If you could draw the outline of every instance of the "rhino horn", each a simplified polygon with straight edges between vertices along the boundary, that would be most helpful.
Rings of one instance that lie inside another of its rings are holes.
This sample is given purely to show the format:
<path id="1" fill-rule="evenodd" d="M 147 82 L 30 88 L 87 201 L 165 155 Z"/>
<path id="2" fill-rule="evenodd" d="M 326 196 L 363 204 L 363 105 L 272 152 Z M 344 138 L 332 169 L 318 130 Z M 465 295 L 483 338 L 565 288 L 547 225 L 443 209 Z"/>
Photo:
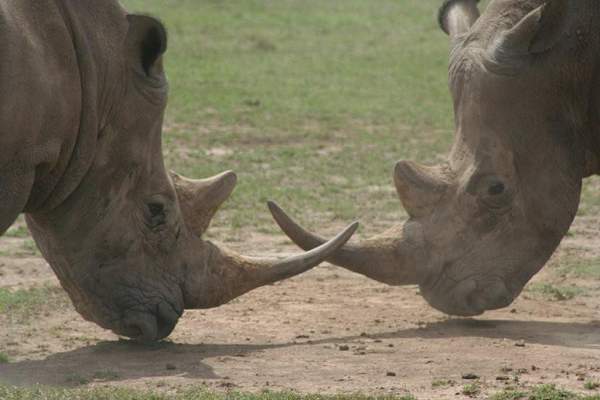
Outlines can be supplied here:
<path id="1" fill-rule="evenodd" d="M 502 35 L 499 40 L 494 46 L 493 51 L 496 53 L 504 53 L 510 55 L 517 55 L 538 54 L 543 53 L 553 48 L 559 40 L 565 30 L 569 7 L 568 0 L 552 0 L 537 8 L 532 11 L 523 18 L 513 27 Z"/>
<path id="2" fill-rule="evenodd" d="M 209 242 L 205 242 L 198 248 L 193 249 L 196 253 L 197 259 L 204 260 L 200 270 L 187 270 L 184 286 L 184 301 L 186 309 L 200 309 L 216 307 L 226 303 L 256 288 L 274 283 L 294 276 L 304 272 L 318 265 L 337 251 L 350 239 L 358 227 L 358 223 L 354 222 L 331 240 L 303 254 L 283 259 L 244 257 L 220 248 Z M 204 254 L 197 254 L 200 250 Z"/>
<path id="3" fill-rule="evenodd" d="M 422 235 L 417 224 L 406 223 L 402 226 L 396 227 L 381 235 L 364 241 L 355 245 L 346 244 L 331 255 L 328 261 L 375 280 L 393 285 L 419 284 L 422 280 L 423 274 L 417 267 L 425 257 L 422 251 Z M 277 204 L 270 202 L 269 207 L 275 220 L 286 235 L 300 247 L 305 250 L 310 250 L 324 243 L 324 239 L 305 230 L 283 211 Z"/>
<path id="4" fill-rule="evenodd" d="M 405 161 L 401 161 L 396 164 L 394 175 L 394 180 L 398 195 L 405 209 L 409 215 L 414 218 L 422 217 L 430 213 L 431 209 L 438 203 L 441 197 L 446 191 L 447 185 L 442 168 L 438 167 L 425 167 L 413 162 Z"/>
<path id="5" fill-rule="evenodd" d="M 439 11 L 438 20 L 440 26 L 444 32 L 450 36 L 453 41 L 470 30 L 471 26 L 477 21 L 480 15 L 477 4 L 480 0 L 446 0 Z"/>
<path id="6" fill-rule="evenodd" d="M 233 171 L 228 171 L 207 179 L 198 180 L 188 179 L 171 171 L 171 178 L 177 193 L 181 208 L 187 225 L 196 235 L 201 236 L 207 230 L 214 215 L 225 201 L 229 198 L 237 183 L 237 176 Z"/>

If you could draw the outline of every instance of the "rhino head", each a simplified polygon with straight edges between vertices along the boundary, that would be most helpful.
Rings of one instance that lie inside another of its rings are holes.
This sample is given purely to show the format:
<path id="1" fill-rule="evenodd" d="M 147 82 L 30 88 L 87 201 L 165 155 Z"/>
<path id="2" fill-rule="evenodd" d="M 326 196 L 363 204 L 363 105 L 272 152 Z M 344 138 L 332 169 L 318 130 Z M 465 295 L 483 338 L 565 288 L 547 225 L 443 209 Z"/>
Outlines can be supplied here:
<path id="1" fill-rule="evenodd" d="M 567 232 L 577 211 L 583 177 L 600 172 L 597 104 L 598 37 L 590 24 L 597 21 L 598 7 L 594 2 L 554 0 L 548 1 L 494 0 L 480 17 L 475 0 L 446 1 L 440 12 L 440 23 L 452 40 L 449 78 L 455 113 L 456 137 L 447 162 L 433 167 L 402 160 L 395 166 L 394 179 L 399 197 L 410 218 L 404 223 L 379 236 L 354 246 L 346 245 L 329 261 L 382 282 L 396 285 L 419 284 L 422 295 L 435 308 L 451 315 L 470 316 L 507 306 L 517 297 L 531 277 L 542 268 Z M 285 232 L 302 248 L 311 249 L 323 241 L 305 230 L 272 203 L 271 211 Z"/>
<path id="2" fill-rule="evenodd" d="M 76 50 L 79 56 L 83 90 L 79 142 L 71 158 L 81 165 L 90 162 L 83 173 L 78 167 L 79 179 L 74 190 L 52 204 L 28 213 L 27 222 L 38 245 L 70 296 L 78 312 L 87 319 L 121 335 L 145 341 L 159 340 L 169 335 L 185 309 L 208 308 L 223 304 L 250 290 L 299 274 L 318 264 L 349 239 L 356 228 L 355 223 L 323 247 L 305 254 L 281 260 L 242 257 L 202 239 L 212 217 L 234 188 L 237 176 L 230 171 L 206 180 L 192 180 L 166 171 L 161 149 L 162 122 L 167 98 L 167 83 L 161 59 L 167 48 L 167 37 L 163 24 L 148 16 L 127 15 L 119 6 L 94 14 L 95 24 L 106 22 L 105 34 L 113 36 L 101 44 L 113 46 L 99 63 L 93 63 L 93 57 L 99 57 L 94 38 L 101 35 L 87 33 L 83 13 L 70 21 Z"/>

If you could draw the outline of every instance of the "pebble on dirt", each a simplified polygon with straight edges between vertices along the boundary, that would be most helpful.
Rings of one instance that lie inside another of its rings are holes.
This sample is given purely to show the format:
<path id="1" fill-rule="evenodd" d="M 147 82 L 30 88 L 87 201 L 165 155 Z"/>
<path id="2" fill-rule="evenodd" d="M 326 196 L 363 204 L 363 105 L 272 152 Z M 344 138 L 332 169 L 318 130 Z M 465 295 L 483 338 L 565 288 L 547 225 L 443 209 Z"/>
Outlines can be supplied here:
<path id="1" fill-rule="evenodd" d="M 473 373 L 466 373 L 462 375 L 462 379 L 469 380 L 479 379 L 479 376 Z"/>

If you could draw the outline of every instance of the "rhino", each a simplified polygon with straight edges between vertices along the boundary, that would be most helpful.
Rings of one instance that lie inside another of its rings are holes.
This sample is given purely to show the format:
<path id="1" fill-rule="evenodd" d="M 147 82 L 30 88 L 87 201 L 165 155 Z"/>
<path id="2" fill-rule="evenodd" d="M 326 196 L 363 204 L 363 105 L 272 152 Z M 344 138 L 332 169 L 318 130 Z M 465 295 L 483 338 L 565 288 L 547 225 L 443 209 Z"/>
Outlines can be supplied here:
<path id="1" fill-rule="evenodd" d="M 304 254 L 283 259 L 243 257 L 202 239 L 214 214 L 231 193 L 236 183 L 236 175 L 231 171 L 204 180 L 194 180 L 166 171 L 161 149 L 161 136 L 168 86 L 163 66 L 163 57 L 167 49 L 167 34 L 162 22 L 150 16 L 130 14 L 115 0 L 2 0 L 0 4 L 0 90 L 3 100 L 0 110 L 0 143 L 4 155 L 0 167 L 0 233 L 4 233 L 21 213 L 25 213 L 28 226 L 39 249 L 56 274 L 77 310 L 84 318 L 120 335 L 146 342 L 160 340 L 171 333 L 184 310 L 217 307 L 251 290 L 304 272 L 320 263 L 348 240 L 358 226 L 353 224 L 323 246 Z"/>
<path id="2" fill-rule="evenodd" d="M 492 0 L 480 16 L 476 0 L 449 0 L 444 3 L 439 13 L 440 26 L 450 37 L 449 85 L 455 113 L 455 140 L 447 160 L 437 165 L 424 165 L 409 161 L 399 161 L 394 170 L 394 181 L 399 198 L 409 218 L 382 234 L 355 245 L 345 245 L 328 261 L 375 280 L 392 285 L 419 285 L 421 294 L 431 306 L 449 315 L 474 316 L 510 305 L 530 279 L 544 266 L 568 231 L 578 210 L 583 179 L 600 173 L 600 34 L 600 3 L 596 0 Z M 323 243 L 322 239 L 303 228 L 273 202 L 270 210 L 287 235 L 303 249 L 311 249 Z"/>

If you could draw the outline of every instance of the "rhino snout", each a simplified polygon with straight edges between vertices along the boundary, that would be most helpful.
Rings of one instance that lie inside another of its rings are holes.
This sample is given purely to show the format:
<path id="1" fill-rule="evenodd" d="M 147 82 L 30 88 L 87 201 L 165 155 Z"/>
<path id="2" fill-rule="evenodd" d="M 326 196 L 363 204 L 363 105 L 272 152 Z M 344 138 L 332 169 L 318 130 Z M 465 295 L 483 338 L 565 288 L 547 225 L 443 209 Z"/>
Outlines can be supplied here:
<path id="1" fill-rule="evenodd" d="M 160 340 L 170 335 L 177 323 L 182 313 L 177 311 L 169 304 L 163 302 L 156 306 L 155 311 L 131 311 L 126 313 L 121 322 L 119 328 L 113 330 L 116 334 L 128 337 L 143 342 L 152 342 Z"/>
<path id="2" fill-rule="evenodd" d="M 511 292 L 501 280 L 487 281 L 481 281 L 471 278 L 460 282 L 450 288 L 438 287 L 432 290 L 422 289 L 423 295 L 430 305 L 438 310 L 450 315 L 469 317 L 480 315 L 486 311 L 498 309 L 509 306 L 513 301 L 516 296 Z"/>

